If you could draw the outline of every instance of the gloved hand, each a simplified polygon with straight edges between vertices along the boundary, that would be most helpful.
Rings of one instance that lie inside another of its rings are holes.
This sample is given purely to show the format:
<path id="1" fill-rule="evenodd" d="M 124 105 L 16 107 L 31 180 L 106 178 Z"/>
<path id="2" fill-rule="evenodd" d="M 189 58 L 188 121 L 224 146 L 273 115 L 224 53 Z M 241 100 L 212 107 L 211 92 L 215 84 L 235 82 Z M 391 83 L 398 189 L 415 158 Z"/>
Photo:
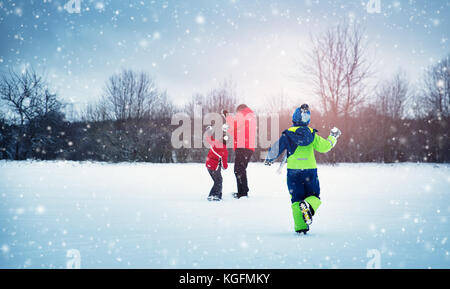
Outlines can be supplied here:
<path id="1" fill-rule="evenodd" d="M 339 138 L 339 137 L 342 133 L 341 132 L 337 127 L 333 127 L 330 132 L 330 135 L 336 138 L 336 139 Z"/>
<path id="2" fill-rule="evenodd" d="M 223 123 L 222 129 L 224 132 L 228 131 L 229 127 L 229 125 L 225 123 L 224 125 Z"/>
<path id="3" fill-rule="evenodd" d="M 206 136 L 212 136 L 213 132 L 213 130 L 211 126 L 208 126 L 205 131 Z"/>
<path id="4" fill-rule="evenodd" d="M 266 166 L 271 166 L 273 163 L 274 162 L 266 159 L 264 163 Z"/>

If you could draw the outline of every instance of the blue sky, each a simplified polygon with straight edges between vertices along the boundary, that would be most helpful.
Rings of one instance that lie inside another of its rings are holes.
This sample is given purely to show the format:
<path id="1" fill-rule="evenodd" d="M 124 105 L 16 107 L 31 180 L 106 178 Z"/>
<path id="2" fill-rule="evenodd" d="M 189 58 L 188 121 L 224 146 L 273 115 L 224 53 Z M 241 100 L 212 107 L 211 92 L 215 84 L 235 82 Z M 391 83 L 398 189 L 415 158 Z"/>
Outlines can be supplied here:
<path id="1" fill-rule="evenodd" d="M 267 99 L 283 93 L 291 99 L 302 101 L 314 101 L 314 96 L 299 82 L 298 63 L 303 61 L 309 44 L 309 33 L 316 34 L 343 20 L 354 21 L 366 28 L 366 36 L 370 46 L 370 57 L 376 63 L 377 72 L 374 81 L 387 77 L 402 68 L 414 82 L 419 81 L 424 69 L 450 52 L 448 44 L 449 38 L 450 1 L 397 1 L 381 0 L 381 13 L 367 13 L 365 1 L 351 1 L 295 0 L 273 1 L 229 0 L 219 1 L 195 0 L 173 1 L 111 1 L 81 0 L 81 13 L 69 14 L 63 7 L 68 0 L 38 0 L 18 1 L 0 0 L 0 71 L 4 72 L 11 68 L 18 69 L 33 66 L 36 70 L 45 72 L 49 81 L 62 97 L 79 107 L 100 97 L 105 80 L 113 73 L 125 68 L 148 71 L 176 103 L 183 104 L 194 92 L 204 93 L 228 77 L 235 81 L 239 97 L 251 105 L 257 105 Z"/>

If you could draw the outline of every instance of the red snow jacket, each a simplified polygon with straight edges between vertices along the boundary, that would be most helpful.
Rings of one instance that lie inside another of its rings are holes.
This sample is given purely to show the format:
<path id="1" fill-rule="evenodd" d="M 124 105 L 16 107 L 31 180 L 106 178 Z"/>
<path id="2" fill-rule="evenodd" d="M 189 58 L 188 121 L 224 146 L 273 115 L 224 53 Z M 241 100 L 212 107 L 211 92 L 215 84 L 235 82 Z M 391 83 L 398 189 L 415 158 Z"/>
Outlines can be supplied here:
<path id="1" fill-rule="evenodd" d="M 235 116 L 227 115 L 226 121 L 229 126 L 228 133 L 233 136 L 233 140 L 234 150 L 237 148 L 244 148 L 249 149 L 255 151 L 256 133 L 256 118 L 253 111 L 247 107 L 241 111 L 237 112 Z"/>
<path id="2" fill-rule="evenodd" d="M 211 145 L 211 147 L 208 153 L 206 163 L 206 167 L 210 170 L 217 170 L 219 162 L 221 161 L 223 168 L 226 169 L 228 168 L 227 157 L 228 159 L 228 153 L 226 145 L 220 142 L 215 140 L 212 136 L 207 136 L 206 138 L 207 142 Z"/>

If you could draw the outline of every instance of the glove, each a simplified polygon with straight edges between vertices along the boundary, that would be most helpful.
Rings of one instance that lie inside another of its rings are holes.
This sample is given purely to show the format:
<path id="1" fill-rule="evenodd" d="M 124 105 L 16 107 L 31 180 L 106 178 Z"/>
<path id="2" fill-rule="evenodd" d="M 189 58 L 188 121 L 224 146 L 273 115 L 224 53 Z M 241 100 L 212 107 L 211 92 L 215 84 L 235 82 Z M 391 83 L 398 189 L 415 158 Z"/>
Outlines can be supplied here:
<path id="1" fill-rule="evenodd" d="M 224 132 L 228 131 L 229 127 L 229 125 L 227 124 L 223 124 L 222 129 Z"/>
<path id="2" fill-rule="evenodd" d="M 266 166 L 271 166 L 273 163 L 273 161 L 269 160 L 266 159 L 264 163 Z"/>
<path id="3" fill-rule="evenodd" d="M 338 128 L 334 127 L 333 127 L 330 132 L 330 135 L 336 138 L 336 139 L 339 138 L 339 137 L 342 133 L 341 132 Z"/>
<path id="4" fill-rule="evenodd" d="M 208 126 L 206 129 L 205 134 L 208 136 L 212 136 L 213 132 L 213 130 L 211 126 Z"/>

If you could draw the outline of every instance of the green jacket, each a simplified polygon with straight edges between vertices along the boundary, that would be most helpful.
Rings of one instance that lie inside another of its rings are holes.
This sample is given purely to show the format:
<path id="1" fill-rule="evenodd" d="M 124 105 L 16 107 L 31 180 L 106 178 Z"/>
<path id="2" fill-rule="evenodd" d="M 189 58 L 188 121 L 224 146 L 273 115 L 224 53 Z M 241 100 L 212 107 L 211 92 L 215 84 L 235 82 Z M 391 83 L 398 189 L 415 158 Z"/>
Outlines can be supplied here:
<path id="1" fill-rule="evenodd" d="M 308 127 L 299 126 L 295 127 L 292 127 L 284 131 L 278 141 L 271 147 L 267 156 L 267 160 L 273 161 L 277 158 L 286 150 L 287 152 L 287 169 L 316 169 L 317 167 L 314 151 L 317 151 L 321 153 L 325 153 L 331 150 L 336 145 L 336 138 L 332 136 L 328 136 L 328 138 L 323 138 L 317 134 L 317 130 Z"/>

